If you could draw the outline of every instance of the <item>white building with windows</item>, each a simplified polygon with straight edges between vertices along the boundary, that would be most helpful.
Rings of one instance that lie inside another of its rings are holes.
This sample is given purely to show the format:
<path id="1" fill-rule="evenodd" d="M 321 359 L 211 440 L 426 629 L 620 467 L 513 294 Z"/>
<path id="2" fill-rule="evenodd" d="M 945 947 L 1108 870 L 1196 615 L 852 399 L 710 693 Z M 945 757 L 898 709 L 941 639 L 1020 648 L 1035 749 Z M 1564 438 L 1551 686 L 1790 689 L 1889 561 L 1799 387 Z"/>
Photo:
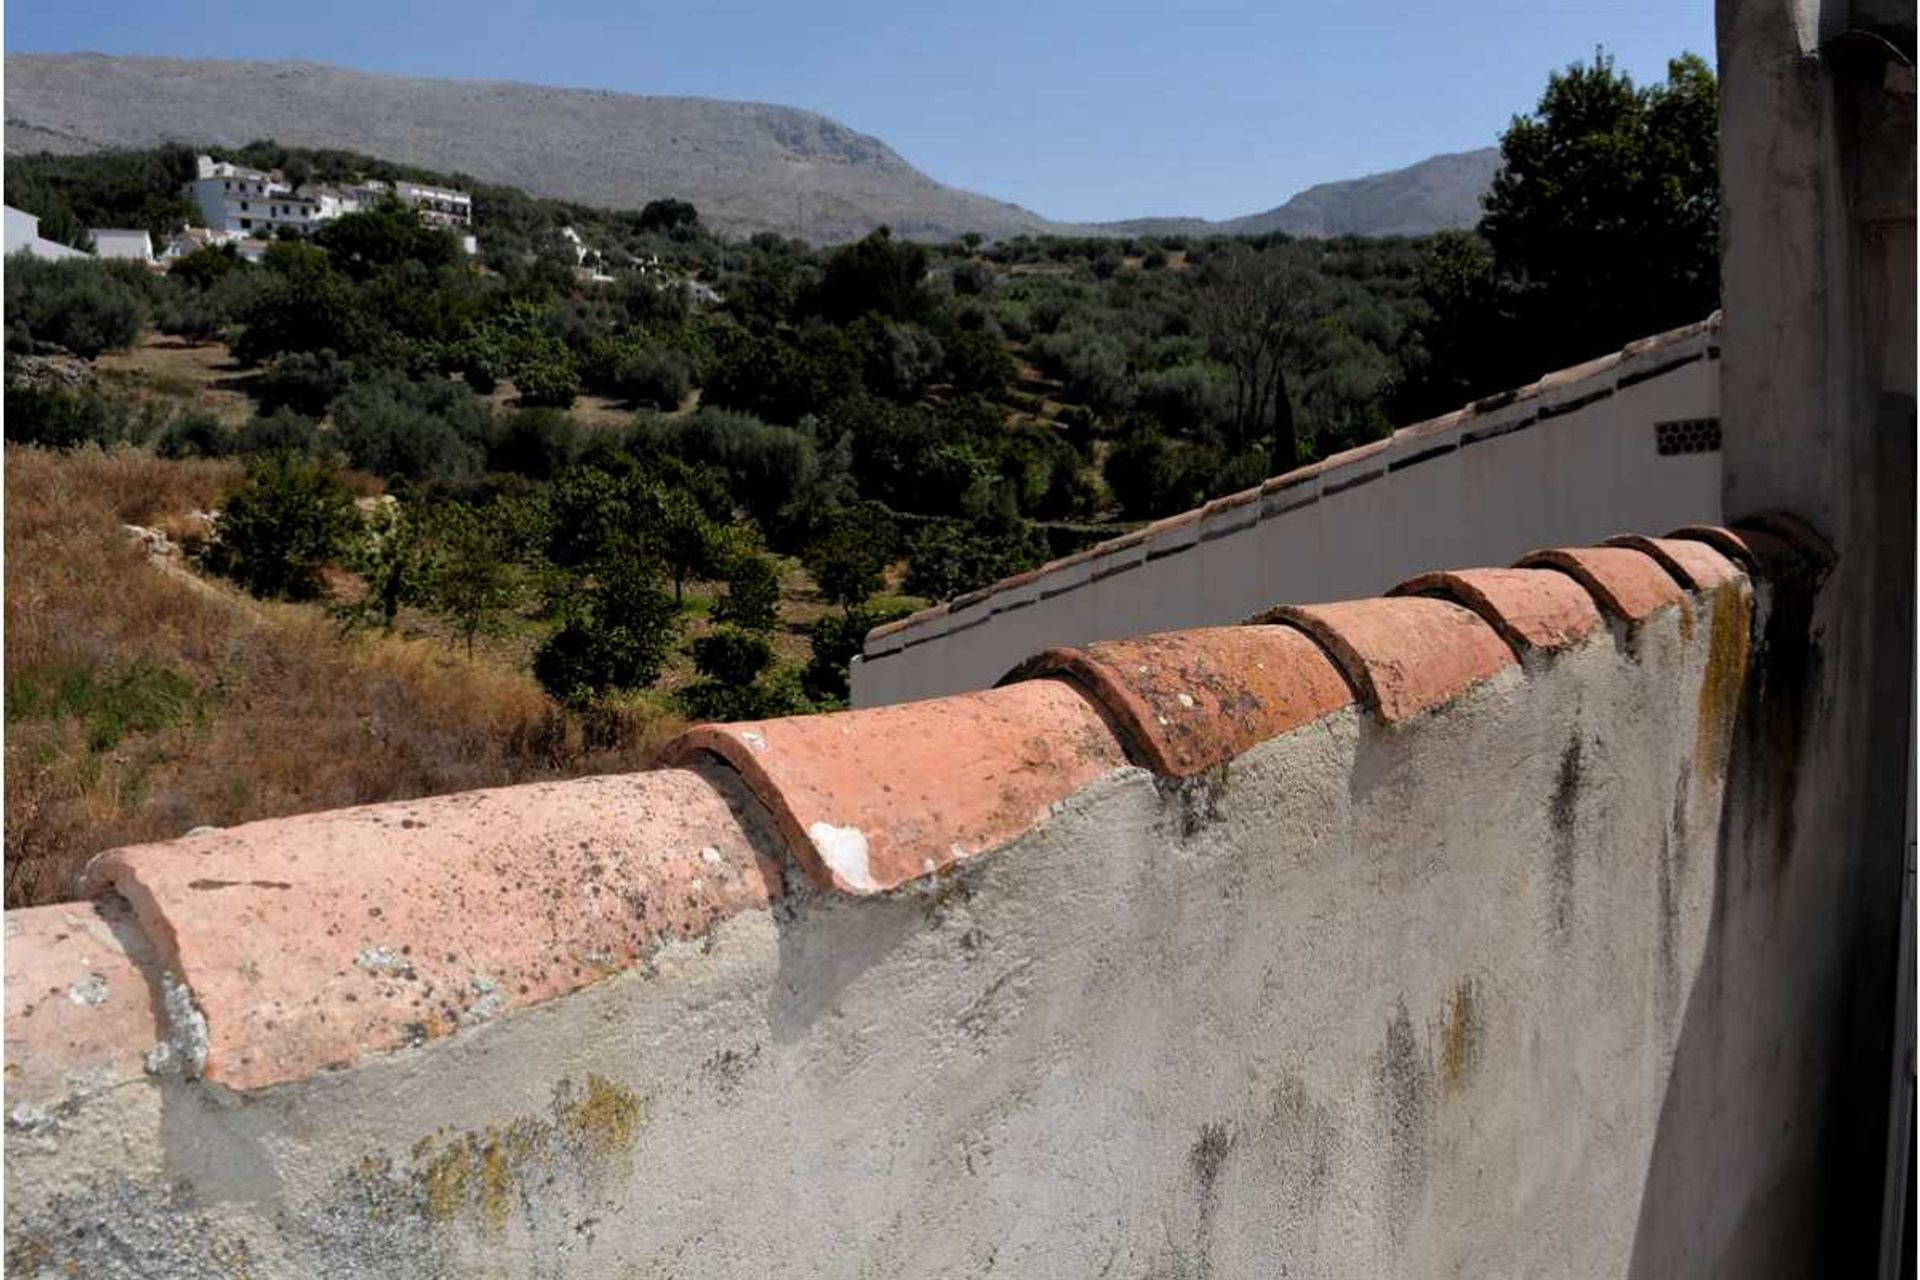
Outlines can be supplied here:
<path id="1" fill-rule="evenodd" d="M 451 188 L 443 188 L 399 180 L 393 185 L 395 194 L 402 202 L 415 209 L 425 224 L 442 229 L 465 229 L 472 222 L 472 202 L 470 194 Z"/>
<path id="2" fill-rule="evenodd" d="M 466 192 L 405 181 L 393 183 L 370 179 L 344 188 L 310 184 L 295 188 L 277 171 L 265 172 L 202 156 L 198 158 L 197 177 L 187 186 L 186 195 L 200 209 L 205 226 L 212 231 L 265 237 L 286 226 L 303 233 L 340 216 L 371 208 L 389 196 L 416 210 L 423 222 L 433 227 L 463 231 L 472 223 L 472 200 Z"/>

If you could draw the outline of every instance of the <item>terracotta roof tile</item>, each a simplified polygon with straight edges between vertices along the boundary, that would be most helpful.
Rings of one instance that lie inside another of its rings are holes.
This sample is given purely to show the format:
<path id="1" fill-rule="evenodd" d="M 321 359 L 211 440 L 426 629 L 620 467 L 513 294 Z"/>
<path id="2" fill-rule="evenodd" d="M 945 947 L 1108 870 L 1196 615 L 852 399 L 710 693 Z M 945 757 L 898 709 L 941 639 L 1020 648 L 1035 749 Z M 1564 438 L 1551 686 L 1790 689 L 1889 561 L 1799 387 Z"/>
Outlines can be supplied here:
<path id="1" fill-rule="evenodd" d="M 1050 674 L 1068 675 L 1091 693 L 1122 728 L 1141 761 L 1162 776 L 1189 777 L 1229 761 L 1259 743 L 1351 703 L 1354 698 L 1339 671 L 1312 640 L 1290 627 L 1247 626 L 1190 630 L 1046 651 L 1025 663 L 1007 678 L 1016 681 Z"/>
<path id="2" fill-rule="evenodd" d="M 1498 632 L 1516 650 L 1554 650 L 1583 639 L 1601 626 L 1602 619 L 1587 590 L 1564 574 L 1544 569 L 1510 569 L 1485 568 L 1434 572 L 1421 575 L 1393 588 L 1393 595 L 1441 595 L 1471 609 Z"/>
<path id="3" fill-rule="evenodd" d="M 1288 623 L 1310 634 L 1332 656 L 1363 703 L 1388 722 L 1400 721 L 1446 702 L 1471 686 L 1517 664 L 1516 656 L 1496 632 L 1471 611 L 1441 599 L 1407 596 L 1277 608 L 1255 621 Z"/>
<path id="4" fill-rule="evenodd" d="M 1051 806 L 1127 760 L 1118 741 L 1094 705 L 1062 681 L 1037 680 L 983 692 L 848 712 L 692 728 L 668 748 L 669 758 L 684 762 L 712 752 L 733 767 L 778 819 L 790 849 L 816 883 L 856 895 L 884 892 L 1005 844 L 1043 822 Z"/>
<path id="5" fill-rule="evenodd" d="M 87 876 L 93 890 L 118 890 L 154 942 L 160 967 L 183 977 L 206 1021 L 205 1077 L 239 1089 L 264 1087 L 351 1063 L 366 1053 L 401 1048 L 573 990 L 642 961 L 659 941 L 703 935 L 720 918 L 765 905 L 778 890 L 778 868 L 757 854 L 727 801 L 708 781 L 686 770 L 535 784 L 270 820 L 167 843 L 120 849 L 98 858 Z"/>
<path id="6" fill-rule="evenodd" d="M 1707 543 L 1688 539 L 1653 538 L 1642 535 L 1620 535 L 1607 539 L 1607 545 L 1625 547 L 1642 552 L 1660 563 L 1669 574 L 1690 590 L 1711 590 L 1742 576 L 1739 566 Z"/>
<path id="7" fill-rule="evenodd" d="M 1565 571 L 1588 589 L 1604 611 L 1633 623 L 1643 622 L 1661 609 L 1674 605 L 1685 606 L 1685 594 L 1672 576 L 1656 560 L 1639 550 L 1613 546 L 1593 548 L 1556 548 L 1533 553 L 1519 561 L 1520 567 L 1541 567 Z"/>
<path id="8" fill-rule="evenodd" d="M 161 1021 L 153 949 L 122 903 L 112 899 L 99 902 L 79 902 L 8 911 L 5 926 L 5 1089 L 9 1113 L 31 1128 L 40 1108 L 144 1076 L 147 1055 L 167 1036 Z"/>

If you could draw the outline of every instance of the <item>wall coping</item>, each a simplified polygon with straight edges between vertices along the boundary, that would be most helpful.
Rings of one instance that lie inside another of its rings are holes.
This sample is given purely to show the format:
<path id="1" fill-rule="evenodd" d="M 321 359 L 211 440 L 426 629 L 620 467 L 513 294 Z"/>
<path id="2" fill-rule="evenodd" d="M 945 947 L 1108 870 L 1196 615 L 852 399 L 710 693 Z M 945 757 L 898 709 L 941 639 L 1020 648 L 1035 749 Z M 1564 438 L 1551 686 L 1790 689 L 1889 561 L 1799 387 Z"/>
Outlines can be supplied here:
<path id="1" fill-rule="evenodd" d="M 795 894 L 862 898 L 926 891 L 1047 824 L 1063 801 L 1114 772 L 1138 767 L 1176 784 L 1225 767 L 1260 743 L 1332 715 L 1359 713 L 1389 731 L 1442 710 L 1486 681 L 1528 679 L 1540 663 L 1607 626 L 1627 634 L 1668 610 L 1721 617 L 1702 597 L 1747 590 L 1750 573 L 1772 573 L 1795 545 L 1764 531 L 1691 527 L 1658 540 L 1625 535 L 1604 546 L 1535 552 L 1522 567 L 1422 574 L 1383 597 L 1274 609 L 1242 626 L 1195 629 L 1047 651 L 1019 666 L 993 689 L 886 707 L 690 729 L 668 749 L 668 766 L 637 774 L 540 783 L 269 820 L 100 854 L 82 878 L 89 901 L 8 913 L 6 1036 L 10 1061 L 31 1064 L 8 1078 L 8 1106 L 57 1107 L 88 1080 L 122 1080 L 141 1070 L 177 1072 L 240 1091 L 266 1089 L 421 1046 L 653 963 L 661 948 L 700 943 L 734 916 L 788 910 Z"/>

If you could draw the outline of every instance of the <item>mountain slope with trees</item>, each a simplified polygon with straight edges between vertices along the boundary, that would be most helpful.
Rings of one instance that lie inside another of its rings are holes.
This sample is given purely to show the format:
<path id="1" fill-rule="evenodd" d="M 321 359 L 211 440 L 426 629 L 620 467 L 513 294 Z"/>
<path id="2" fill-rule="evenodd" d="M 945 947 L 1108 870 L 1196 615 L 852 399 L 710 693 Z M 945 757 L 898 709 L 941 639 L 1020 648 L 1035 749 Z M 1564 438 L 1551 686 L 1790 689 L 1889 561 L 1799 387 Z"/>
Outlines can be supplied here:
<path id="1" fill-rule="evenodd" d="M 1491 150 L 1437 156 L 1402 170 L 1314 186 L 1273 210 L 1218 222 L 1189 218 L 1148 218 L 1109 224 L 1064 224 L 1018 206 L 940 184 L 914 168 L 884 143 L 813 113 L 786 107 L 705 99 L 654 97 L 503 82 L 434 79 L 366 73 L 314 63 L 223 61 L 94 55 L 7 54 L 5 146 L 9 154 L 138 149 L 171 142 L 235 147 L 265 136 L 298 147 L 365 151 L 395 162 L 522 188 L 532 194 L 611 208 L 635 208 L 662 197 L 683 197 L 707 212 L 710 227 L 733 234 L 773 231 L 819 243 L 854 239 L 883 224 L 905 239 L 951 239 L 970 231 L 995 239 L 1022 234 L 1109 235 L 1418 235 L 1473 224 L 1496 158 Z"/>

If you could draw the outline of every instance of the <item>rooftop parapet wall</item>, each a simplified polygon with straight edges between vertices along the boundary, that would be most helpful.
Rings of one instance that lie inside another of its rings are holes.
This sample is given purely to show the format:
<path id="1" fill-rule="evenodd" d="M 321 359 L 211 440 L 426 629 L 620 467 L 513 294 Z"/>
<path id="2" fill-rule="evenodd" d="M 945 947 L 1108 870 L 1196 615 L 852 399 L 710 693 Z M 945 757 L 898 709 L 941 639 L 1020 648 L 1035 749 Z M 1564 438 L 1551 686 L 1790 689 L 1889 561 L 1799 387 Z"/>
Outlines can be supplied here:
<path id="1" fill-rule="evenodd" d="M 1718 315 L 1471 405 L 1042 567 L 966 594 L 870 632 L 852 671 L 854 705 L 872 706 L 986 687 L 1025 656 L 1046 648 L 1177 629 L 1234 623 L 1275 602 L 1374 594 L 1435 564 L 1499 563 L 1537 547 L 1598 540 L 1623 528 L 1657 528 L 1719 520 Z"/>
<path id="2" fill-rule="evenodd" d="M 1678 537 L 1541 555 L 1535 567 L 1428 574 L 1391 597 L 1276 610 L 1254 623 L 1052 651 L 989 691 L 890 709 L 694 730 L 669 769 L 278 820 L 103 856 L 88 874 L 93 901 L 8 916 L 8 1263 L 16 1275 L 177 1276 L 685 1274 L 1129 1274 L 1625 1273 L 1675 1047 L 1724 883 L 1714 854 L 1756 617 L 1767 617 L 1766 537 L 1697 529 Z"/>

